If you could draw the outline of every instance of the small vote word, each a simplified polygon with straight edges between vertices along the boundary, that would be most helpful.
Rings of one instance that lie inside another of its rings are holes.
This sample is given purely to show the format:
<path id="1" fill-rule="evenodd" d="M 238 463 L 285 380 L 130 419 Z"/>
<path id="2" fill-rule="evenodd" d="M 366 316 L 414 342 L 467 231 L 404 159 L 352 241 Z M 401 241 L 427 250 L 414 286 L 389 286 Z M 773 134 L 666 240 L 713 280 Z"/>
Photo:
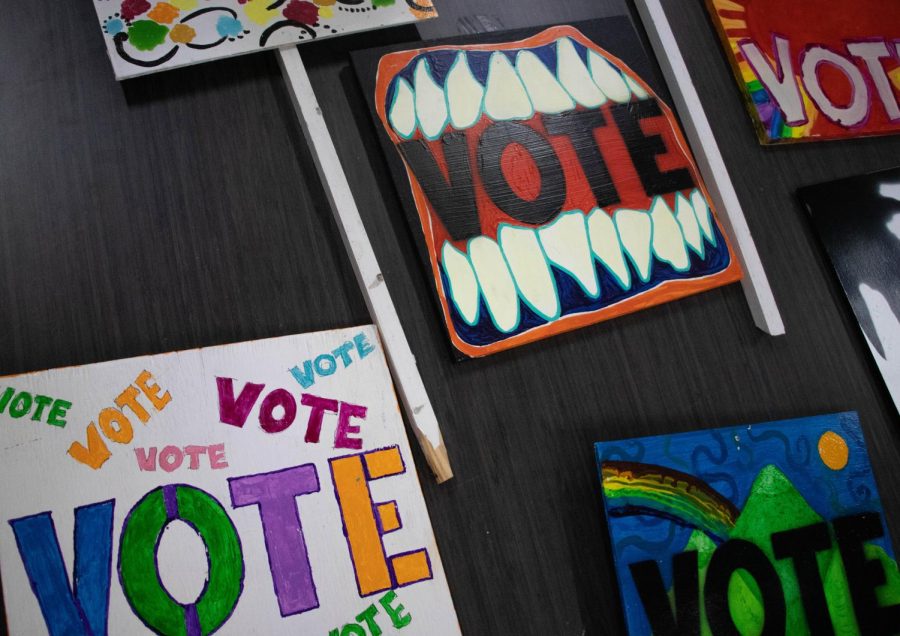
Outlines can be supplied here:
<path id="1" fill-rule="evenodd" d="M 380 636 L 384 632 L 376 619 L 379 613 L 378 605 L 373 604 L 355 617 L 355 623 L 349 623 L 340 628 L 335 628 L 329 632 L 329 636 Z M 378 603 L 387 615 L 395 629 L 402 629 L 411 623 L 412 617 L 409 613 L 403 614 L 405 607 L 401 604 L 392 605 L 397 599 L 396 593 L 392 590 L 379 599 Z"/>
<path id="2" fill-rule="evenodd" d="M 209 445 L 188 445 L 182 449 L 177 446 L 168 445 L 158 451 L 157 447 L 143 448 L 136 448 L 135 453 L 140 470 L 146 472 L 156 471 L 157 464 L 164 472 L 172 472 L 182 467 L 186 457 L 189 462 L 187 467 L 191 470 L 198 470 L 202 463 L 201 457 L 205 455 L 210 468 L 216 470 L 227 468 L 228 464 L 225 458 L 225 448 L 224 443 Z"/>
<path id="3" fill-rule="evenodd" d="M 290 369 L 291 374 L 300 385 L 305 389 L 309 388 L 315 383 L 317 375 L 323 377 L 333 375 L 338 369 L 338 360 L 340 360 L 343 368 L 349 367 L 353 362 L 352 352 L 355 348 L 359 360 L 361 360 L 376 350 L 369 342 L 365 333 L 361 332 L 329 353 L 324 353 L 311 360 L 305 360 L 301 366 L 296 366 Z"/>
<path id="4" fill-rule="evenodd" d="M 363 444 L 362 438 L 354 437 L 360 433 L 360 427 L 351 421 L 352 418 L 365 419 L 367 412 L 367 407 L 304 393 L 300 397 L 300 405 L 311 408 L 306 422 L 305 443 L 319 443 L 325 413 L 337 414 L 333 447 L 360 450 Z M 243 428 L 266 385 L 257 383 L 247 382 L 235 397 L 233 378 L 216 377 L 220 418 L 223 424 Z M 260 426 L 266 433 L 274 434 L 282 432 L 291 427 L 297 417 L 297 401 L 291 393 L 282 388 L 276 388 L 267 393 L 260 404 L 257 415 Z"/>
<path id="5" fill-rule="evenodd" d="M 21 418 L 33 411 L 30 420 L 40 423 L 46 411 L 46 424 L 65 428 L 66 423 L 65 419 L 68 409 L 72 408 L 71 402 L 42 395 L 37 395 L 7 387 L 0 396 L 0 414 L 5 413 L 8 406 L 8 415 L 15 419 Z"/>
<path id="6" fill-rule="evenodd" d="M 145 370 L 140 373 L 133 384 L 124 389 L 114 401 L 117 407 L 108 407 L 101 410 L 98 417 L 99 429 L 108 440 L 120 444 L 128 444 L 132 441 L 134 434 L 132 423 L 124 411 L 125 407 L 145 425 L 152 415 L 137 398 L 142 395 L 146 398 L 156 411 L 161 411 L 170 403 L 172 398 L 170 393 L 161 389 L 152 379 L 151 374 Z M 77 441 L 71 444 L 68 453 L 75 460 L 97 470 L 110 458 L 111 452 L 100 433 L 96 424 L 92 421 L 86 428 L 87 446 Z"/>

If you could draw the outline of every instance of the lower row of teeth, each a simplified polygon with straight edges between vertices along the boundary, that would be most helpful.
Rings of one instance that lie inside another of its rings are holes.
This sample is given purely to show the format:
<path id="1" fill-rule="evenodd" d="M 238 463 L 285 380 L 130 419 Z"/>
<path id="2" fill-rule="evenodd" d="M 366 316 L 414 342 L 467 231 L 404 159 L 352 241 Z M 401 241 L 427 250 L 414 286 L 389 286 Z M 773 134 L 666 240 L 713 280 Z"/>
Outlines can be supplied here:
<path id="1" fill-rule="evenodd" d="M 715 248 L 716 240 L 710 209 L 702 193 L 696 189 L 687 197 L 677 193 L 674 212 L 662 198 L 656 197 L 648 210 L 619 209 L 611 215 L 598 207 L 586 215 L 579 210 L 563 212 L 552 222 L 536 229 L 503 224 L 498 229 L 496 242 L 485 235 L 469 240 L 466 254 L 447 241 L 442 247 L 441 262 L 449 284 L 449 295 L 464 322 L 474 326 L 480 322 L 482 297 L 495 327 L 503 333 L 515 332 L 521 321 L 520 299 L 544 320 L 552 321 L 560 317 L 562 309 L 551 265 L 573 278 L 587 297 L 597 300 L 603 294 L 595 263 L 600 262 L 624 292 L 650 280 L 656 263 L 662 263 L 680 273 L 691 268 L 691 251 L 704 260 L 707 242 Z M 630 262 L 640 281 L 634 280 L 626 261 Z"/>

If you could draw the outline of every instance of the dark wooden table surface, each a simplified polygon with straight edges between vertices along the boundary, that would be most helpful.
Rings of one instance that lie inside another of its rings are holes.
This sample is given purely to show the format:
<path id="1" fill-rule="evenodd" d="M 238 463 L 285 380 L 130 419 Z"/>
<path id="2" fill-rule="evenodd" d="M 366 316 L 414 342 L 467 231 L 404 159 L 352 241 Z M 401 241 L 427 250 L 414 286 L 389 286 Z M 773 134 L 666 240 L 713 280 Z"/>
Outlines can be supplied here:
<path id="1" fill-rule="evenodd" d="M 430 292 L 349 63 L 347 50 L 416 38 L 415 28 L 404 28 L 314 44 L 302 49 L 384 273 L 440 421 L 457 477 L 441 487 L 433 484 L 420 454 L 416 459 L 463 630 L 468 634 L 572 635 L 624 631 L 592 454 L 592 442 L 853 409 L 860 411 L 895 545 L 900 537 L 900 423 L 828 263 L 793 193 L 799 186 L 900 164 L 900 137 L 766 149 L 758 146 L 721 49 L 699 0 L 678 0 L 670 16 L 743 204 L 786 323 L 788 335 L 774 340 L 755 329 L 739 286 L 732 286 L 479 361 L 453 364 Z M 365 323 L 368 317 L 271 52 L 115 83 L 89 0 L 5 3 L 0 28 L 0 375 Z M 630 11 L 625 0 L 516 0 L 437 0 L 443 18 L 420 28 L 425 38 L 578 20 Z"/>

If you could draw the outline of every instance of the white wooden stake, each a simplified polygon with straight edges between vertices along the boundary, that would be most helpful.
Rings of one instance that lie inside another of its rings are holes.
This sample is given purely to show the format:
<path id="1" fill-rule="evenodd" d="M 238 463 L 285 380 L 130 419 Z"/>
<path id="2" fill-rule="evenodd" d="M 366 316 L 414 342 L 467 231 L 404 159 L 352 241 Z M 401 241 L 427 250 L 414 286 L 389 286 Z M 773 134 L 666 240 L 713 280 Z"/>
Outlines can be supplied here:
<path id="1" fill-rule="evenodd" d="M 732 239 L 736 253 L 744 271 L 743 288 L 756 326 L 771 336 L 784 335 L 785 328 L 744 214 L 687 67 L 660 0 L 636 0 L 636 5 L 664 76 L 708 190 L 722 222 Z"/>
<path id="2" fill-rule="evenodd" d="M 289 46 L 278 49 L 279 62 L 302 128 L 310 146 L 319 177 L 324 187 L 345 247 L 352 258 L 354 271 L 371 316 L 378 328 L 395 382 L 409 421 L 438 483 L 451 479 L 453 475 L 439 425 L 389 293 L 319 105 L 297 47 Z"/>

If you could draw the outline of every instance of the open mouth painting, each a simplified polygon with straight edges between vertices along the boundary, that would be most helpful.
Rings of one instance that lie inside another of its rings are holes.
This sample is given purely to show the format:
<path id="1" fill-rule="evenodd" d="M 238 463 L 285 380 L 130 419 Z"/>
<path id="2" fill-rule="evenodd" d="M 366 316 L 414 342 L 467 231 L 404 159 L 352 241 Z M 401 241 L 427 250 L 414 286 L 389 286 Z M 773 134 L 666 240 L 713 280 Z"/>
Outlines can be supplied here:
<path id="1" fill-rule="evenodd" d="M 739 280 L 741 269 L 714 214 L 708 194 L 672 111 L 633 70 L 570 26 L 555 26 L 524 40 L 500 44 L 448 45 L 387 54 L 379 62 L 375 98 L 377 115 L 405 164 L 445 321 L 453 346 L 466 357 L 480 357 Z"/>

